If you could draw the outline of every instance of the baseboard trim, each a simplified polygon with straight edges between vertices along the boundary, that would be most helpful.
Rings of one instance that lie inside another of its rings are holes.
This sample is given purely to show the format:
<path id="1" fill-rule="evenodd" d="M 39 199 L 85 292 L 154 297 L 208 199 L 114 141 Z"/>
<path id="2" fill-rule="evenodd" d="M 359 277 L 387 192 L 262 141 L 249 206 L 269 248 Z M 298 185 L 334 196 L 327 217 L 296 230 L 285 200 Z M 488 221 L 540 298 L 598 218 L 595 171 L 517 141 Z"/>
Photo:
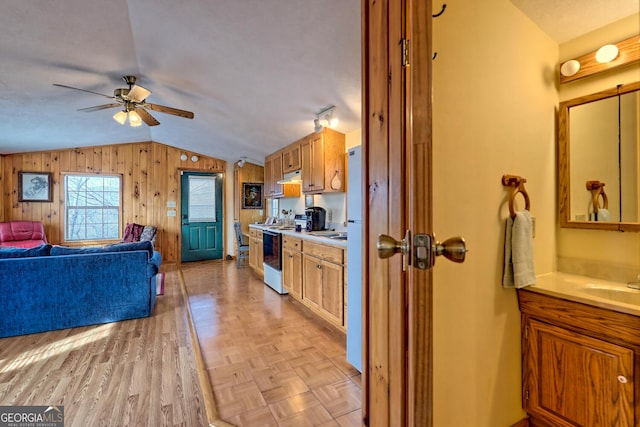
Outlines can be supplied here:
<path id="1" fill-rule="evenodd" d="M 530 427 L 529 419 L 527 418 L 526 418 L 519 421 L 511 426 L 509 427 Z"/>

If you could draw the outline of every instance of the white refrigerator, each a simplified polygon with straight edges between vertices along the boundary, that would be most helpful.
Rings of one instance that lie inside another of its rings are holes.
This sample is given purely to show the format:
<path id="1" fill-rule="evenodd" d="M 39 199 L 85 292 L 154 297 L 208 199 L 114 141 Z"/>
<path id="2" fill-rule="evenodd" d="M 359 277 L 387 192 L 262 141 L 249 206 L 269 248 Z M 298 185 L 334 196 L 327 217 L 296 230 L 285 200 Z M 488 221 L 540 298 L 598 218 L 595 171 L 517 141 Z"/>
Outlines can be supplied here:
<path id="1" fill-rule="evenodd" d="M 362 163 L 361 146 L 349 148 L 347 159 L 348 163 L 347 212 L 347 309 L 346 328 L 347 332 L 346 349 L 346 360 L 357 369 L 362 372 L 362 249 L 362 239 L 363 231 L 362 214 L 363 210 L 362 203 Z"/>

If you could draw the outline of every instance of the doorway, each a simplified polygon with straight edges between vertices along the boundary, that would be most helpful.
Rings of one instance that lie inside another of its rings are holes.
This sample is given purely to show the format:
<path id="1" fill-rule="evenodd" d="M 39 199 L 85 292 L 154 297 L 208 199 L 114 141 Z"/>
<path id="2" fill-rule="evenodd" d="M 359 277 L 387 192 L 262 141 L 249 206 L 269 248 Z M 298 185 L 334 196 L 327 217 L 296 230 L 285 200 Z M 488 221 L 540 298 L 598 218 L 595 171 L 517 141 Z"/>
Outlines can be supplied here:
<path id="1" fill-rule="evenodd" d="M 181 262 L 223 259 L 223 226 L 224 222 L 223 213 L 223 174 L 219 173 L 191 172 L 182 171 L 181 176 Z"/>

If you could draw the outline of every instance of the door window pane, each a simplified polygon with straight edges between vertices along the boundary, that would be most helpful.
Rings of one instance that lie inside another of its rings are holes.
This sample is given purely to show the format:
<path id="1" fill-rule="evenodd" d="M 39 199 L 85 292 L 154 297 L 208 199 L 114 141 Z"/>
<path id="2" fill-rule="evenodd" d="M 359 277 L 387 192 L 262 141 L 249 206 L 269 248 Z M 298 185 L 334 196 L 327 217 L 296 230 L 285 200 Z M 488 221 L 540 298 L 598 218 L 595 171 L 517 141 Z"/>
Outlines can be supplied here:
<path id="1" fill-rule="evenodd" d="M 215 187 L 215 176 L 189 176 L 188 203 L 188 222 L 216 222 L 216 209 L 215 198 L 216 194 Z"/>

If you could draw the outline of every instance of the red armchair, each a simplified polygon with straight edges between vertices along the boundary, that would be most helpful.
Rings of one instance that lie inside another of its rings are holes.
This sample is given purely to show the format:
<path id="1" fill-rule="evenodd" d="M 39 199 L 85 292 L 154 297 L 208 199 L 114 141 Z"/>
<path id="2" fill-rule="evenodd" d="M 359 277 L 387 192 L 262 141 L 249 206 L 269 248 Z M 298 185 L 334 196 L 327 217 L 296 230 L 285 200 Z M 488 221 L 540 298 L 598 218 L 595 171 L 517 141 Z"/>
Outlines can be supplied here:
<path id="1" fill-rule="evenodd" d="M 41 221 L 28 221 L 22 220 L 20 221 L 0 222 L 0 246 L 24 248 L 29 248 L 39 246 L 47 243 L 44 227 Z"/>

